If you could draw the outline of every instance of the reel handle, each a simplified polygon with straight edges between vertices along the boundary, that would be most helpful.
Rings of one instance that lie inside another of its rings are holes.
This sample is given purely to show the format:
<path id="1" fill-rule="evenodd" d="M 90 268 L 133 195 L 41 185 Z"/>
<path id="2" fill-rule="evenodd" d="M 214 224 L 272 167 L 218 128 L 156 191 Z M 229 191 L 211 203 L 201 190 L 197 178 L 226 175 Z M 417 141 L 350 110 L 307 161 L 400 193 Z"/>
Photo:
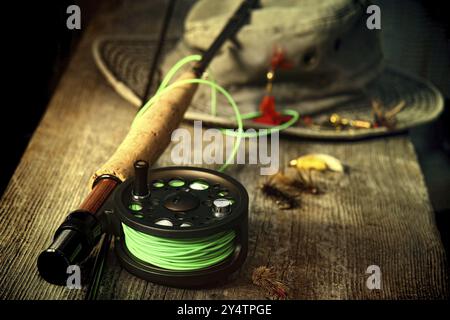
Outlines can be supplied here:
<path id="1" fill-rule="evenodd" d="M 145 160 L 138 160 L 134 163 L 135 175 L 135 180 L 132 192 L 132 196 L 137 200 L 143 199 L 148 197 L 149 195 L 148 181 L 147 177 L 148 173 L 149 165 Z"/>

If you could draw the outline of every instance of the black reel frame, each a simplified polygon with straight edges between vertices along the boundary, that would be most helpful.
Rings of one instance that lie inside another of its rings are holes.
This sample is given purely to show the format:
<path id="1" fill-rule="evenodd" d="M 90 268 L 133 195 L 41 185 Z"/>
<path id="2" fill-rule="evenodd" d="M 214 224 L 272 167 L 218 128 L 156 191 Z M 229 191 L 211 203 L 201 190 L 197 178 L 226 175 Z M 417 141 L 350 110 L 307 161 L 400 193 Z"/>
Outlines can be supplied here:
<path id="1" fill-rule="evenodd" d="M 242 265 L 247 255 L 248 241 L 248 195 L 244 187 L 237 180 L 218 172 L 202 168 L 188 167 L 169 167 L 150 170 L 148 175 L 149 179 L 149 195 L 141 200 L 133 195 L 134 178 L 128 179 L 115 190 L 112 201 L 113 214 L 109 215 L 111 231 L 115 236 L 115 251 L 122 266 L 131 273 L 149 281 L 170 286 L 188 288 L 209 286 L 224 280 Z M 145 262 L 133 256 L 126 247 L 122 227 L 122 223 L 136 230 L 151 235 L 165 238 L 184 239 L 204 237 L 224 231 L 234 230 L 236 234 L 234 245 L 235 249 L 231 256 L 218 264 L 204 269 L 192 271 L 177 271 L 160 268 Z M 219 218 L 214 216 L 214 199 L 229 199 L 232 203 L 230 212 Z M 189 187 L 194 182 L 205 182 L 209 187 L 205 190 L 196 190 Z M 184 181 L 184 186 L 169 186 L 171 180 Z M 178 195 L 182 197 L 175 209 L 171 207 L 172 199 L 177 199 Z M 157 225 L 160 220 L 170 221 L 172 226 Z M 133 205 L 138 205 L 139 210 L 132 210 Z"/>

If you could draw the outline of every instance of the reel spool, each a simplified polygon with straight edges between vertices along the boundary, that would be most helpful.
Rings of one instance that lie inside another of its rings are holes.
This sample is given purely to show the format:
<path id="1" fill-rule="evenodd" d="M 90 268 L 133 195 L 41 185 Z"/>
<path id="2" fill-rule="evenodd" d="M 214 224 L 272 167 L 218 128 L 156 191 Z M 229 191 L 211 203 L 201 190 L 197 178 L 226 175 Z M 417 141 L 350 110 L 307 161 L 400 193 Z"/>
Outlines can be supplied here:
<path id="1" fill-rule="evenodd" d="M 208 169 L 189 167 L 174 167 L 160 168 L 148 171 L 148 164 L 138 160 L 135 164 L 135 177 L 127 180 L 117 187 L 113 195 L 112 204 L 114 213 L 111 218 L 110 225 L 115 236 L 115 250 L 121 265 L 132 274 L 152 282 L 177 287 L 202 287 L 224 279 L 242 265 L 247 255 L 248 229 L 248 195 L 244 187 L 236 180 L 224 174 Z"/>

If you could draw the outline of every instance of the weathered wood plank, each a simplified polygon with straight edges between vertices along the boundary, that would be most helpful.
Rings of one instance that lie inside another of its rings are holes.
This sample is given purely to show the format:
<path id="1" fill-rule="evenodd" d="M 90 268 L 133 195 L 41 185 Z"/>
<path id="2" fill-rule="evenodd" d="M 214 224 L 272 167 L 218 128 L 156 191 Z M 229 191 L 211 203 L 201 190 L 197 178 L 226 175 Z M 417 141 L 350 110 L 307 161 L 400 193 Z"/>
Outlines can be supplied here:
<path id="1" fill-rule="evenodd" d="M 250 282 L 252 269 L 261 265 L 275 266 L 292 289 L 291 298 L 306 299 L 448 298 L 448 277 L 445 256 L 435 225 L 426 189 L 413 147 L 407 135 L 350 143 L 328 143 L 281 138 L 280 163 L 284 166 L 292 157 L 311 152 L 329 153 L 339 158 L 350 167 L 350 173 L 341 178 L 336 174 L 313 174 L 313 180 L 326 187 L 327 192 L 321 196 L 304 195 L 301 207 L 295 210 L 278 210 L 272 201 L 263 197 L 258 187 L 264 178 L 259 176 L 257 166 L 232 166 L 228 173 L 240 180 L 248 189 L 251 205 L 249 225 L 249 256 L 243 268 L 224 286 L 207 290 L 181 290 L 153 284 L 136 278 L 120 268 L 113 252 L 108 255 L 105 273 L 100 286 L 98 299 L 251 299 L 264 298 L 264 294 Z M 116 30 L 155 34 L 155 23 L 161 15 L 158 8 L 164 1 L 120 1 L 98 18 L 86 33 L 0 203 L 0 299 L 83 299 L 86 290 L 70 290 L 48 284 L 38 276 L 35 263 L 39 252 L 47 246 L 55 230 L 69 211 L 78 205 L 86 194 L 88 178 L 112 153 L 125 134 L 134 114 L 134 109 L 114 93 L 96 69 L 89 49 L 95 36 Z M 383 274 L 381 291 L 371 291 L 366 288 L 366 269 L 371 264 L 380 265 Z M 170 147 L 158 162 L 159 166 L 170 164 Z M 179 13 L 187 8 L 188 2 L 180 1 Z M 145 24 L 135 16 L 146 15 Z"/>
<path id="2" fill-rule="evenodd" d="M 300 209 L 279 211 L 272 201 L 263 196 L 258 187 L 265 178 L 259 178 L 259 167 L 249 165 L 243 170 L 232 168 L 228 171 L 246 186 L 250 196 L 249 256 L 242 270 L 236 275 L 235 280 L 215 289 L 197 291 L 168 288 L 138 280 L 119 267 L 113 252 L 108 259 L 108 265 L 99 298 L 192 299 L 245 299 L 265 298 L 250 281 L 253 268 L 262 265 L 275 266 L 292 289 L 292 297 L 300 299 L 389 299 L 436 298 L 448 295 L 446 267 L 443 250 L 434 224 L 432 212 L 422 177 L 413 148 L 406 135 L 386 139 L 342 144 L 289 141 L 284 138 L 281 142 L 281 163 L 287 164 L 290 159 L 307 152 L 324 152 L 340 157 L 350 168 L 350 173 L 342 177 L 335 173 L 313 174 L 313 179 L 327 191 L 322 195 L 303 195 Z M 383 275 L 381 291 L 367 290 L 365 272 L 368 266 L 374 264 L 380 266 Z M 160 165 L 170 164 L 170 149 L 160 160 Z"/>

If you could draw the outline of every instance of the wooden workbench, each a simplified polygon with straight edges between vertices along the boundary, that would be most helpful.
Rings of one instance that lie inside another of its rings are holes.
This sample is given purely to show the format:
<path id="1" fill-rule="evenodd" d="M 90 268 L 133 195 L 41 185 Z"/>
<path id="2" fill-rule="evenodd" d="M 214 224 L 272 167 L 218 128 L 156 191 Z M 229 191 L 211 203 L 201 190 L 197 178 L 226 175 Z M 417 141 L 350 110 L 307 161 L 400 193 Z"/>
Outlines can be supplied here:
<path id="1" fill-rule="evenodd" d="M 289 299 L 381 299 L 448 298 L 448 270 L 444 251 L 434 220 L 434 216 L 417 158 L 409 137 L 405 135 L 355 142 L 336 143 L 308 141 L 282 137 L 280 144 L 281 165 L 302 154 L 316 152 L 332 154 L 342 160 L 351 170 L 342 179 L 332 174 L 314 174 L 312 178 L 326 186 L 327 193 L 319 196 L 303 195 L 300 209 L 280 211 L 273 202 L 262 195 L 259 186 L 263 180 L 257 166 L 234 166 L 227 172 L 245 184 L 250 196 L 249 239 L 249 255 L 243 267 L 226 285 L 206 290 L 182 290 L 153 284 L 132 276 L 120 267 L 112 249 L 107 258 L 107 265 L 97 294 L 98 299 L 263 299 L 266 295 L 251 282 L 252 269 L 262 265 L 273 266 L 291 289 Z M 48 284 L 39 277 L 36 267 L 37 256 L 49 244 L 56 229 L 69 211 L 76 208 L 87 194 L 89 177 L 113 152 L 126 133 L 136 110 L 112 90 L 95 66 L 91 53 L 92 42 L 99 35 L 119 32 L 154 34 L 158 32 L 164 1 L 116 1 L 104 7 L 85 33 L 82 40 L 0 202 L 0 299 L 83 299 L 87 289 L 73 290 Z M 368 265 L 378 265 L 382 272 L 382 290 L 369 290 L 366 285 Z M 182 24 L 181 17 L 186 11 L 190 1 L 179 1 L 175 20 L 170 30 L 171 34 L 180 33 Z M 159 161 L 158 166 L 171 165 L 170 146 Z"/>

